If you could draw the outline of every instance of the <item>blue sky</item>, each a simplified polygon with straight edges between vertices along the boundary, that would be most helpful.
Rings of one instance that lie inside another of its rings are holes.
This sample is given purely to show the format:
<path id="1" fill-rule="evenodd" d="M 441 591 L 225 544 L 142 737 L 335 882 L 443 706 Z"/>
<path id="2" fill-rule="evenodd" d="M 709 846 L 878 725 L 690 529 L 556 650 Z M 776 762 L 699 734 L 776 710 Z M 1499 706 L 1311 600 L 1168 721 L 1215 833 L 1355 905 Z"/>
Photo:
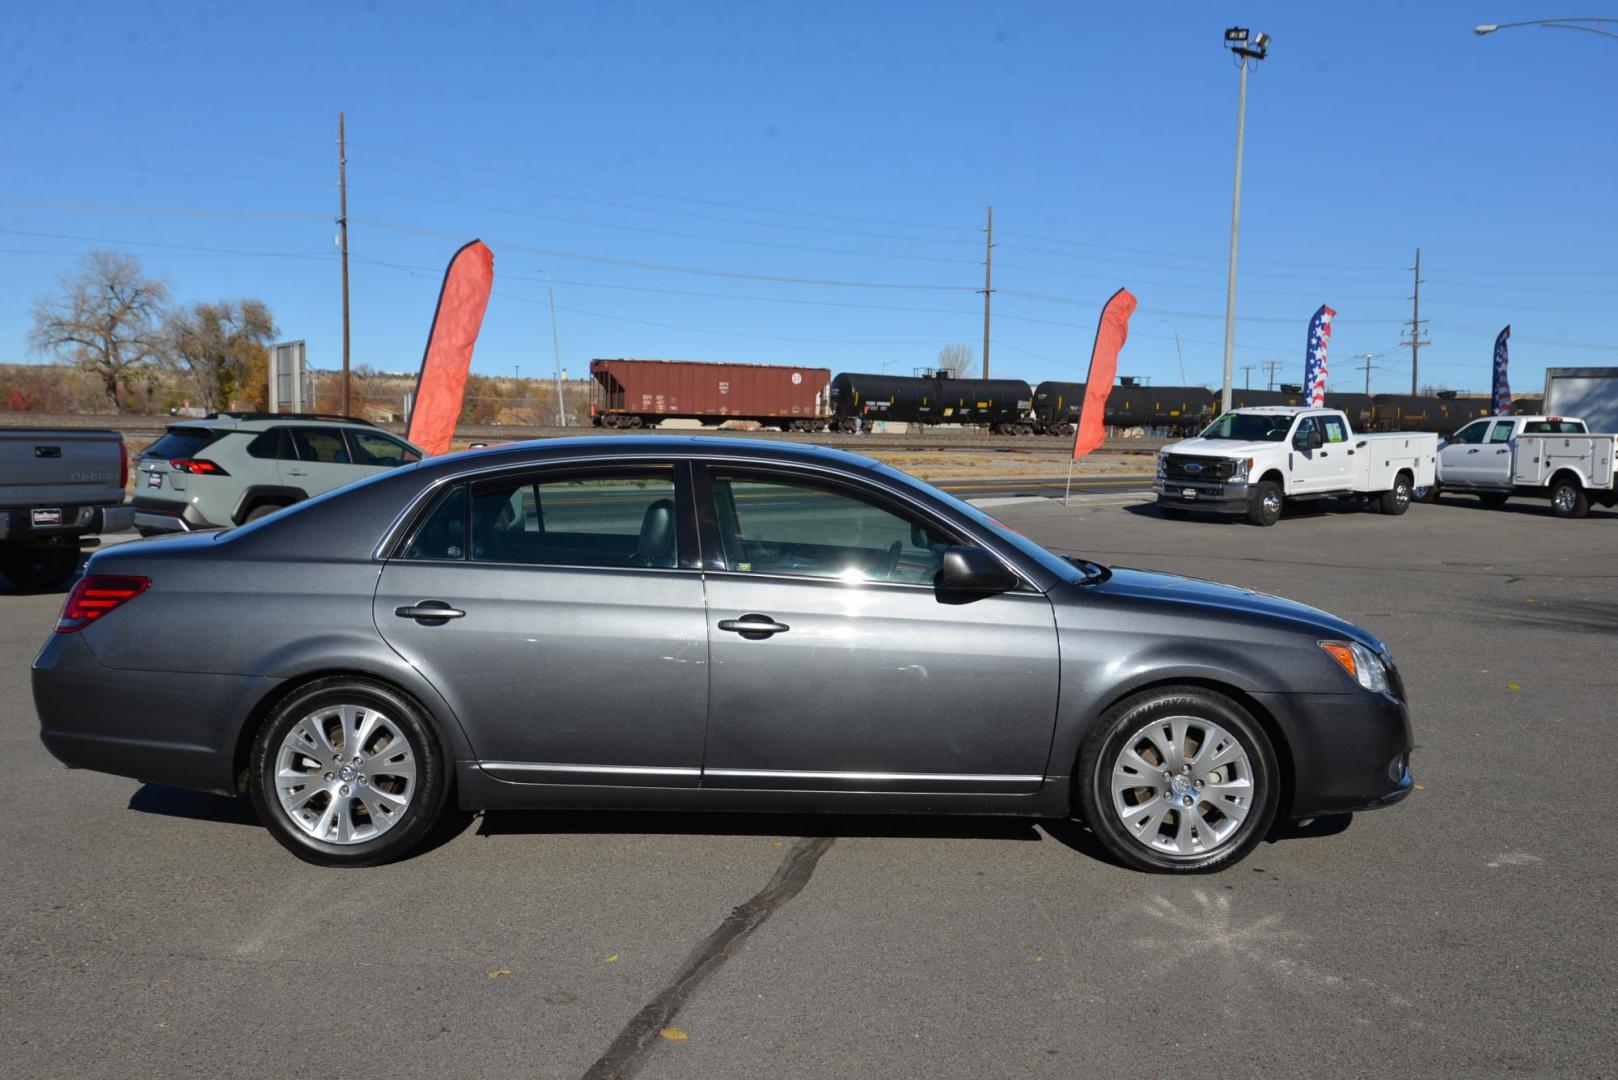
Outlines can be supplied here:
<path id="1" fill-rule="evenodd" d="M 1226 24 L 1269 31 L 1274 50 L 1250 80 L 1236 365 L 1281 361 L 1280 380 L 1301 382 L 1307 318 L 1322 301 L 1339 311 L 1331 351 L 1332 389 L 1361 389 L 1358 354 L 1375 353 L 1374 391 L 1408 389 L 1410 350 L 1398 348 L 1416 246 L 1423 248 L 1424 382 L 1485 391 L 1493 334 L 1510 321 L 1515 388 L 1536 392 L 1544 367 L 1618 363 L 1618 39 L 1528 28 L 1476 38 L 1472 25 L 1557 14 L 1517 3 L 1281 4 L 640 3 L 376 3 L 18 5 L 0 52 L 0 359 L 25 359 L 30 304 L 93 246 L 134 251 L 185 300 L 256 296 L 270 302 L 285 337 L 307 339 L 312 365 L 334 368 L 340 359 L 334 135 L 339 108 L 348 120 L 354 361 L 396 371 L 418 365 L 444 263 L 463 240 L 481 236 L 496 252 L 496 285 L 473 367 L 487 373 L 547 374 L 553 365 L 542 266 L 556 282 L 563 363 L 577 376 L 595 355 L 750 361 L 909 373 L 952 342 L 981 348 L 982 221 L 995 205 L 994 374 L 1082 379 L 1099 304 L 1120 284 L 1141 300 L 1119 369 L 1161 382 L 1185 382 L 1219 382 L 1238 75 L 1219 41 Z"/>

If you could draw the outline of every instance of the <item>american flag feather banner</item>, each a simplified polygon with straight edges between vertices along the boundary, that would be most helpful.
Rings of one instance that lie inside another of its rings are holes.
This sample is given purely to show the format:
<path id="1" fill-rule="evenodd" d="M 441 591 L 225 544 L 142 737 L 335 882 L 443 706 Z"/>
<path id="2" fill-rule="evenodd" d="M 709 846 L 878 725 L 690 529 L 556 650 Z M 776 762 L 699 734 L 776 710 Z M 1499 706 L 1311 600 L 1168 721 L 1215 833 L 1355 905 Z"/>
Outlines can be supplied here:
<path id="1" fill-rule="evenodd" d="M 1306 353 L 1306 365 L 1304 385 L 1308 405 L 1315 407 L 1323 406 L 1327 379 L 1327 351 L 1332 331 L 1332 321 L 1336 312 L 1328 306 L 1322 305 L 1310 320 Z"/>
<path id="2" fill-rule="evenodd" d="M 1510 413 L 1512 405 L 1508 379 L 1508 341 L 1510 334 L 1509 323 L 1498 335 L 1495 342 L 1493 356 L 1493 382 L 1492 387 L 1493 411 L 1494 415 L 1506 415 Z"/>

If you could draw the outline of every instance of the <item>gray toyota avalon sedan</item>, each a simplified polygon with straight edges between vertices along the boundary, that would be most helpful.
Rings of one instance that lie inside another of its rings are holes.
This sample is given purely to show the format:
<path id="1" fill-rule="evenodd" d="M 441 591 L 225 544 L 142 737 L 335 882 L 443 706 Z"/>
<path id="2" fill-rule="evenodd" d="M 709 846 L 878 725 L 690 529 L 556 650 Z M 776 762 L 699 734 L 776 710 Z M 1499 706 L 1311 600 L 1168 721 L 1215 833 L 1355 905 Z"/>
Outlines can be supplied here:
<path id="1" fill-rule="evenodd" d="M 525 443 L 437 458 L 392 470 L 229 531 L 124 545 L 94 555 L 34 667 L 33 688 L 45 745 L 65 764 L 161 783 L 249 796 L 274 837 L 304 860 L 367 867 L 410 853 L 450 805 L 465 809 L 586 807 L 684 810 L 985 813 L 1081 819 L 1121 862 L 1152 872 L 1204 872 L 1237 862 L 1277 821 L 1387 805 L 1409 794 L 1412 739 L 1401 682 L 1380 640 L 1320 610 L 1242 589 L 1055 556 L 972 507 L 882 464 L 846 453 L 769 442 L 687 437 L 600 438 Z"/>

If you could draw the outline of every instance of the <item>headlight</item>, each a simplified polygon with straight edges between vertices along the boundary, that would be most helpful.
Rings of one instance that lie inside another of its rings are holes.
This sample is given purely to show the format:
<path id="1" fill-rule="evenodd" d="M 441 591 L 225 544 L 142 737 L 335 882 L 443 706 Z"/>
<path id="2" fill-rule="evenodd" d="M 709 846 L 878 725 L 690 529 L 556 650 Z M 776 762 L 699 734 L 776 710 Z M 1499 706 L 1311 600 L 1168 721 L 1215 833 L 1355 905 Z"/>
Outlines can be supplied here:
<path id="1" fill-rule="evenodd" d="M 1157 460 L 1157 478 L 1165 478 L 1167 471 L 1166 465 L 1167 455 L 1160 454 Z"/>
<path id="2" fill-rule="evenodd" d="M 1247 481 L 1253 462 L 1253 458 L 1235 460 L 1233 471 L 1230 478 L 1232 481 Z"/>
<path id="3" fill-rule="evenodd" d="M 1320 641 L 1319 645 L 1352 677 L 1364 688 L 1373 692 L 1388 694 L 1391 690 L 1386 669 L 1380 658 L 1371 650 L 1358 642 L 1334 641 Z"/>

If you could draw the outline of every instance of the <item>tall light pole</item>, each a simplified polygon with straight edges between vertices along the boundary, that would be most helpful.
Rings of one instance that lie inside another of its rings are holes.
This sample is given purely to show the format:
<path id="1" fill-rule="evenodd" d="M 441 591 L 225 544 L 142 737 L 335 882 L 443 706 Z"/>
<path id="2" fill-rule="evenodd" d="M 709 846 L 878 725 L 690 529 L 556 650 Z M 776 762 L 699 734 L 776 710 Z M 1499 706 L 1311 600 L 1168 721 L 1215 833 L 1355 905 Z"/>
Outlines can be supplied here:
<path id="1" fill-rule="evenodd" d="M 1611 26 L 1618 26 L 1618 18 L 1559 18 L 1539 20 L 1530 20 L 1500 24 L 1481 24 L 1473 28 L 1477 36 L 1484 36 L 1499 30 L 1529 26 L 1558 29 L 1580 30 L 1618 39 L 1618 33 L 1606 27 Z"/>
<path id="2" fill-rule="evenodd" d="M 1225 46 L 1237 57 L 1240 73 L 1233 199 L 1228 271 L 1221 412 L 1228 412 L 1231 407 L 1234 337 L 1234 324 L 1246 103 L 1249 60 L 1257 62 L 1266 58 L 1270 35 L 1261 32 L 1252 33 L 1246 28 L 1234 27 L 1224 31 Z"/>
<path id="3" fill-rule="evenodd" d="M 563 373 L 561 368 L 554 291 L 554 283 L 546 270 L 539 268 L 539 272 L 545 276 L 548 288 L 555 369 L 555 379 L 558 415 L 558 426 L 567 426 L 563 393 Z"/>

